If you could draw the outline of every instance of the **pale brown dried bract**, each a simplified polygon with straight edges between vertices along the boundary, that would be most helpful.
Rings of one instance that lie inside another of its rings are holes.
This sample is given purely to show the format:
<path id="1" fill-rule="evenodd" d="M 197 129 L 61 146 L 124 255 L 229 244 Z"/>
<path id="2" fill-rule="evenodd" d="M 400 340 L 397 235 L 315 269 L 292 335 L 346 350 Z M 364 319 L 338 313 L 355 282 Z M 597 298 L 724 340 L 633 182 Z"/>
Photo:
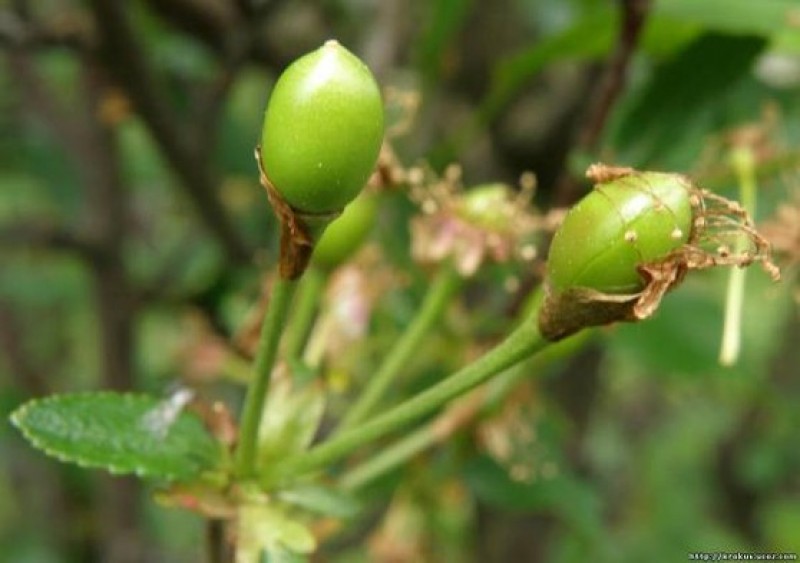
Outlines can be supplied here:
<path id="1" fill-rule="evenodd" d="M 307 268 L 313 253 L 314 246 L 327 225 L 337 217 L 340 213 L 311 214 L 298 211 L 290 206 L 275 188 L 266 173 L 263 164 L 260 146 L 256 146 L 255 155 L 260 174 L 260 182 L 266 191 L 270 203 L 281 225 L 279 274 L 284 279 L 294 280 L 300 277 Z"/>

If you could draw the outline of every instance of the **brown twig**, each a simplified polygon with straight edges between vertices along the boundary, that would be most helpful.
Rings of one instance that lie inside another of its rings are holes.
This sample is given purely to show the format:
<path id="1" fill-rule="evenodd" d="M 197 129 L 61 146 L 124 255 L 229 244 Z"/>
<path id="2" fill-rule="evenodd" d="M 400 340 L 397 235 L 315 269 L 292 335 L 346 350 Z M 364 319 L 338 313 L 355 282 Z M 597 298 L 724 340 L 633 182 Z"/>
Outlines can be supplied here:
<path id="1" fill-rule="evenodd" d="M 618 0 L 621 13 L 621 21 L 616 48 L 605 68 L 603 75 L 598 82 L 593 97 L 594 101 L 587 118 L 577 137 L 577 141 L 574 148 L 581 151 L 593 151 L 601 137 L 612 110 L 624 88 L 628 68 L 634 53 L 650 7 L 650 0 Z M 579 182 L 571 175 L 569 170 L 565 170 L 556 185 L 554 199 L 555 205 L 569 205 L 574 201 Z"/>
<path id="2" fill-rule="evenodd" d="M 104 387 L 121 390 L 133 388 L 133 327 L 135 312 L 130 296 L 130 285 L 123 261 L 127 200 L 114 133 L 110 126 L 99 118 L 97 110 L 108 88 L 108 81 L 89 57 L 79 58 L 82 95 L 77 99 L 81 102 L 68 108 L 57 103 L 55 94 L 38 75 L 27 52 L 13 48 L 7 55 L 23 99 L 33 114 L 43 119 L 75 165 L 83 189 L 84 203 L 81 236 L 47 225 L 27 225 L 26 230 L 13 225 L 6 229 L 7 234 L 25 237 L 43 244 L 75 249 L 82 252 L 93 283 L 94 297 L 99 319 L 98 336 L 101 341 L 101 370 Z M 100 522 L 105 529 L 102 548 L 104 560 L 122 563 L 141 559 L 141 553 L 131 545 L 142 546 L 138 533 L 138 485 L 135 481 L 104 479 Z"/>
<path id="3" fill-rule="evenodd" d="M 23 342 L 25 333 L 17 314 L 9 302 L 0 301 L 0 349 L 7 361 L 10 372 L 19 387 L 32 397 L 44 396 L 50 389 L 46 378 L 27 356 Z"/>
<path id="4" fill-rule="evenodd" d="M 98 250 L 91 241 L 65 228 L 54 225 L 47 221 L 38 221 L 29 218 L 22 222 L 9 224 L 0 226 L 0 246 L 21 247 L 28 247 L 66 251 L 71 251 L 87 257 L 97 254 Z"/>
<path id="5" fill-rule="evenodd" d="M 148 0 L 147 4 L 152 10 L 176 28 L 201 41 L 223 56 L 229 56 L 232 50 L 237 50 L 241 48 L 242 44 L 241 30 L 244 23 L 240 20 L 238 11 L 231 2 L 214 0 Z"/>
<path id="6" fill-rule="evenodd" d="M 127 192 L 122 176 L 120 157 L 115 133 L 110 125 L 98 119 L 96 110 L 108 88 L 106 76 L 88 59 L 82 69 L 81 79 L 86 103 L 82 121 L 86 136 L 85 153 L 91 155 L 92 169 L 87 173 L 86 196 L 86 214 L 93 222 L 95 235 L 102 249 L 101 257 L 88 262 L 93 281 L 95 304 L 98 312 L 101 347 L 101 363 L 104 388 L 128 390 L 134 387 L 134 325 L 136 313 L 131 295 L 131 284 L 125 268 L 124 259 L 125 226 L 127 222 Z M 103 477 L 100 481 L 103 492 L 99 509 L 104 530 L 103 559 L 122 563 L 137 561 L 143 557 L 142 532 L 139 523 L 140 484 L 135 479 Z"/>
<path id="7" fill-rule="evenodd" d="M 286 280 L 296 280 L 304 273 L 308 266 L 317 240 L 327 225 L 338 216 L 339 212 L 318 214 L 309 214 L 298 211 L 289 205 L 275 188 L 269 179 L 263 164 L 260 145 L 255 148 L 255 157 L 260 174 L 260 183 L 267 193 L 269 202 L 281 226 L 279 261 L 279 275 Z"/>
<path id="8" fill-rule="evenodd" d="M 608 63 L 605 73 L 597 87 L 595 101 L 585 125 L 579 135 L 578 146 L 584 150 L 590 150 L 594 148 L 600 137 L 613 107 L 624 87 L 628 67 L 637 45 L 650 4 L 649 0 L 619 0 L 622 12 L 622 20 L 616 49 Z"/>
<path id="9" fill-rule="evenodd" d="M 88 51 L 92 49 L 94 41 L 90 30 L 82 19 L 78 17 L 68 18 L 70 17 L 60 18 L 56 21 L 45 23 L 25 21 L 21 15 L 10 10 L 1 10 L 0 15 L 0 48 L 23 49 L 27 50 L 50 47 L 64 47 L 82 51 Z"/>
<path id="10" fill-rule="evenodd" d="M 33 65 L 28 52 L 22 49 L 11 49 L 6 52 L 6 58 L 11 72 L 15 78 L 15 83 L 22 94 L 20 98 L 26 106 L 32 109 L 32 113 L 45 122 L 57 138 L 62 141 L 69 140 L 68 144 L 62 146 L 74 156 L 85 146 L 83 131 L 72 115 L 59 105 L 38 74 L 34 72 Z"/>

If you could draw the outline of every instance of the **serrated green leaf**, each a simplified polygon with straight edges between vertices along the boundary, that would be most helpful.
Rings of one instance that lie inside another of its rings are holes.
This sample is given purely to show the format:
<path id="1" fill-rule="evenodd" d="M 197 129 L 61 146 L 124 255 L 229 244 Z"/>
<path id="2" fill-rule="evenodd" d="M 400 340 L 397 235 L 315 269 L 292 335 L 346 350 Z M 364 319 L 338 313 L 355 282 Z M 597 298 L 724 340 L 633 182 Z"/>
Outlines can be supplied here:
<path id="1" fill-rule="evenodd" d="M 167 480 L 188 481 L 198 477 L 203 473 L 220 467 L 222 459 L 222 449 L 194 414 L 183 412 L 160 428 L 155 417 L 166 404 L 156 398 L 144 395 L 99 392 L 58 395 L 28 402 L 12 413 L 11 420 L 34 446 L 50 456 L 85 467 L 104 469 L 115 474 L 135 474 L 139 476 Z"/>

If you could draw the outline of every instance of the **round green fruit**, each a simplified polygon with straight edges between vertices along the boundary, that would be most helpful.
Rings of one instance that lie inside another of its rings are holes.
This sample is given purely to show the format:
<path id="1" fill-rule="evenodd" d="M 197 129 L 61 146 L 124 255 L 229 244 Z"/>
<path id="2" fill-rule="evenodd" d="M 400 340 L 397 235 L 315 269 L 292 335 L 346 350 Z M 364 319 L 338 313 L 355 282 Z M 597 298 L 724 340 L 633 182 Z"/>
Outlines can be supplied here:
<path id="1" fill-rule="evenodd" d="M 509 227 L 507 210 L 512 200 L 511 190 L 507 185 L 500 183 L 493 183 L 476 186 L 472 188 L 463 195 L 459 201 L 458 211 L 465 220 L 488 230 L 502 230 Z"/>
<path id="2" fill-rule="evenodd" d="M 313 260 L 316 265 L 325 269 L 334 269 L 351 257 L 367 238 L 375 223 L 378 205 L 377 195 L 369 193 L 363 193 L 348 205 L 340 216 L 330 223 L 315 247 Z"/>
<path id="3" fill-rule="evenodd" d="M 318 49 L 305 55 L 290 65 L 279 78 L 269 100 L 262 129 L 261 147 L 264 169 L 270 181 L 284 200 L 297 211 L 314 214 L 338 212 L 358 195 L 374 168 L 381 145 L 384 131 L 384 117 L 380 91 L 372 74 L 362 61 L 335 41 L 331 40 Z"/>
<path id="4" fill-rule="evenodd" d="M 692 184 L 686 177 L 676 174 L 649 172 L 634 172 L 610 181 L 597 184 L 594 189 L 570 210 L 553 239 L 548 257 L 548 277 L 551 288 L 558 292 L 575 288 L 591 289 L 608 294 L 631 294 L 641 291 L 646 284 L 637 267 L 665 258 L 689 240 L 693 221 L 693 210 L 690 199 Z"/>

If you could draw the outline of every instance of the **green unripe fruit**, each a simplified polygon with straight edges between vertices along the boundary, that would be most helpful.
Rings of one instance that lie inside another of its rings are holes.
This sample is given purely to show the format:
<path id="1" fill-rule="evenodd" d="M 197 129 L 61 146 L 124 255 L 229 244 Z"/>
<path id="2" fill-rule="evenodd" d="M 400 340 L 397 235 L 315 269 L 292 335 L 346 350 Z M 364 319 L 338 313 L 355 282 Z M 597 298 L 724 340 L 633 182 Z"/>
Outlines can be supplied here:
<path id="1" fill-rule="evenodd" d="M 500 183 L 491 183 L 477 186 L 469 190 L 459 201 L 458 211 L 463 218 L 472 223 L 488 230 L 501 230 L 509 228 L 507 208 L 513 205 L 509 187 Z"/>
<path id="2" fill-rule="evenodd" d="M 637 171 L 631 168 L 593 164 L 586 175 L 597 183 L 594 189 L 567 214 L 551 245 L 544 296 L 538 316 L 538 329 L 545 339 L 557 341 L 587 327 L 604 325 L 620 321 L 637 322 L 651 317 L 658 308 L 664 295 L 682 282 L 688 272 L 723 265 L 746 266 L 758 260 L 776 281 L 781 274 L 770 258 L 769 243 L 754 228 L 751 218 L 741 205 L 695 186 L 687 177 L 676 174 Z M 730 251 L 734 245 L 744 250 Z"/>
<path id="3" fill-rule="evenodd" d="M 368 193 L 363 193 L 346 207 L 342 214 L 329 225 L 315 247 L 313 258 L 315 264 L 325 269 L 334 269 L 353 255 L 364 242 L 374 225 L 378 206 L 377 195 Z"/>
<path id="4" fill-rule="evenodd" d="M 586 288 L 609 294 L 632 294 L 642 290 L 645 283 L 637 267 L 665 258 L 689 240 L 693 222 L 693 211 L 690 198 L 691 183 L 682 175 L 653 172 L 637 172 L 597 184 L 592 192 L 570 210 L 552 241 L 548 261 L 548 278 L 551 289 L 556 292 L 576 288 Z"/>
<path id="5" fill-rule="evenodd" d="M 338 212 L 358 195 L 374 168 L 382 142 L 384 127 L 383 108 L 379 89 L 371 72 L 360 60 L 337 42 L 330 40 L 318 49 L 298 59 L 285 70 L 275 85 L 266 111 L 261 140 L 261 150 L 264 169 L 270 181 L 284 200 L 297 211 L 318 214 Z"/>

